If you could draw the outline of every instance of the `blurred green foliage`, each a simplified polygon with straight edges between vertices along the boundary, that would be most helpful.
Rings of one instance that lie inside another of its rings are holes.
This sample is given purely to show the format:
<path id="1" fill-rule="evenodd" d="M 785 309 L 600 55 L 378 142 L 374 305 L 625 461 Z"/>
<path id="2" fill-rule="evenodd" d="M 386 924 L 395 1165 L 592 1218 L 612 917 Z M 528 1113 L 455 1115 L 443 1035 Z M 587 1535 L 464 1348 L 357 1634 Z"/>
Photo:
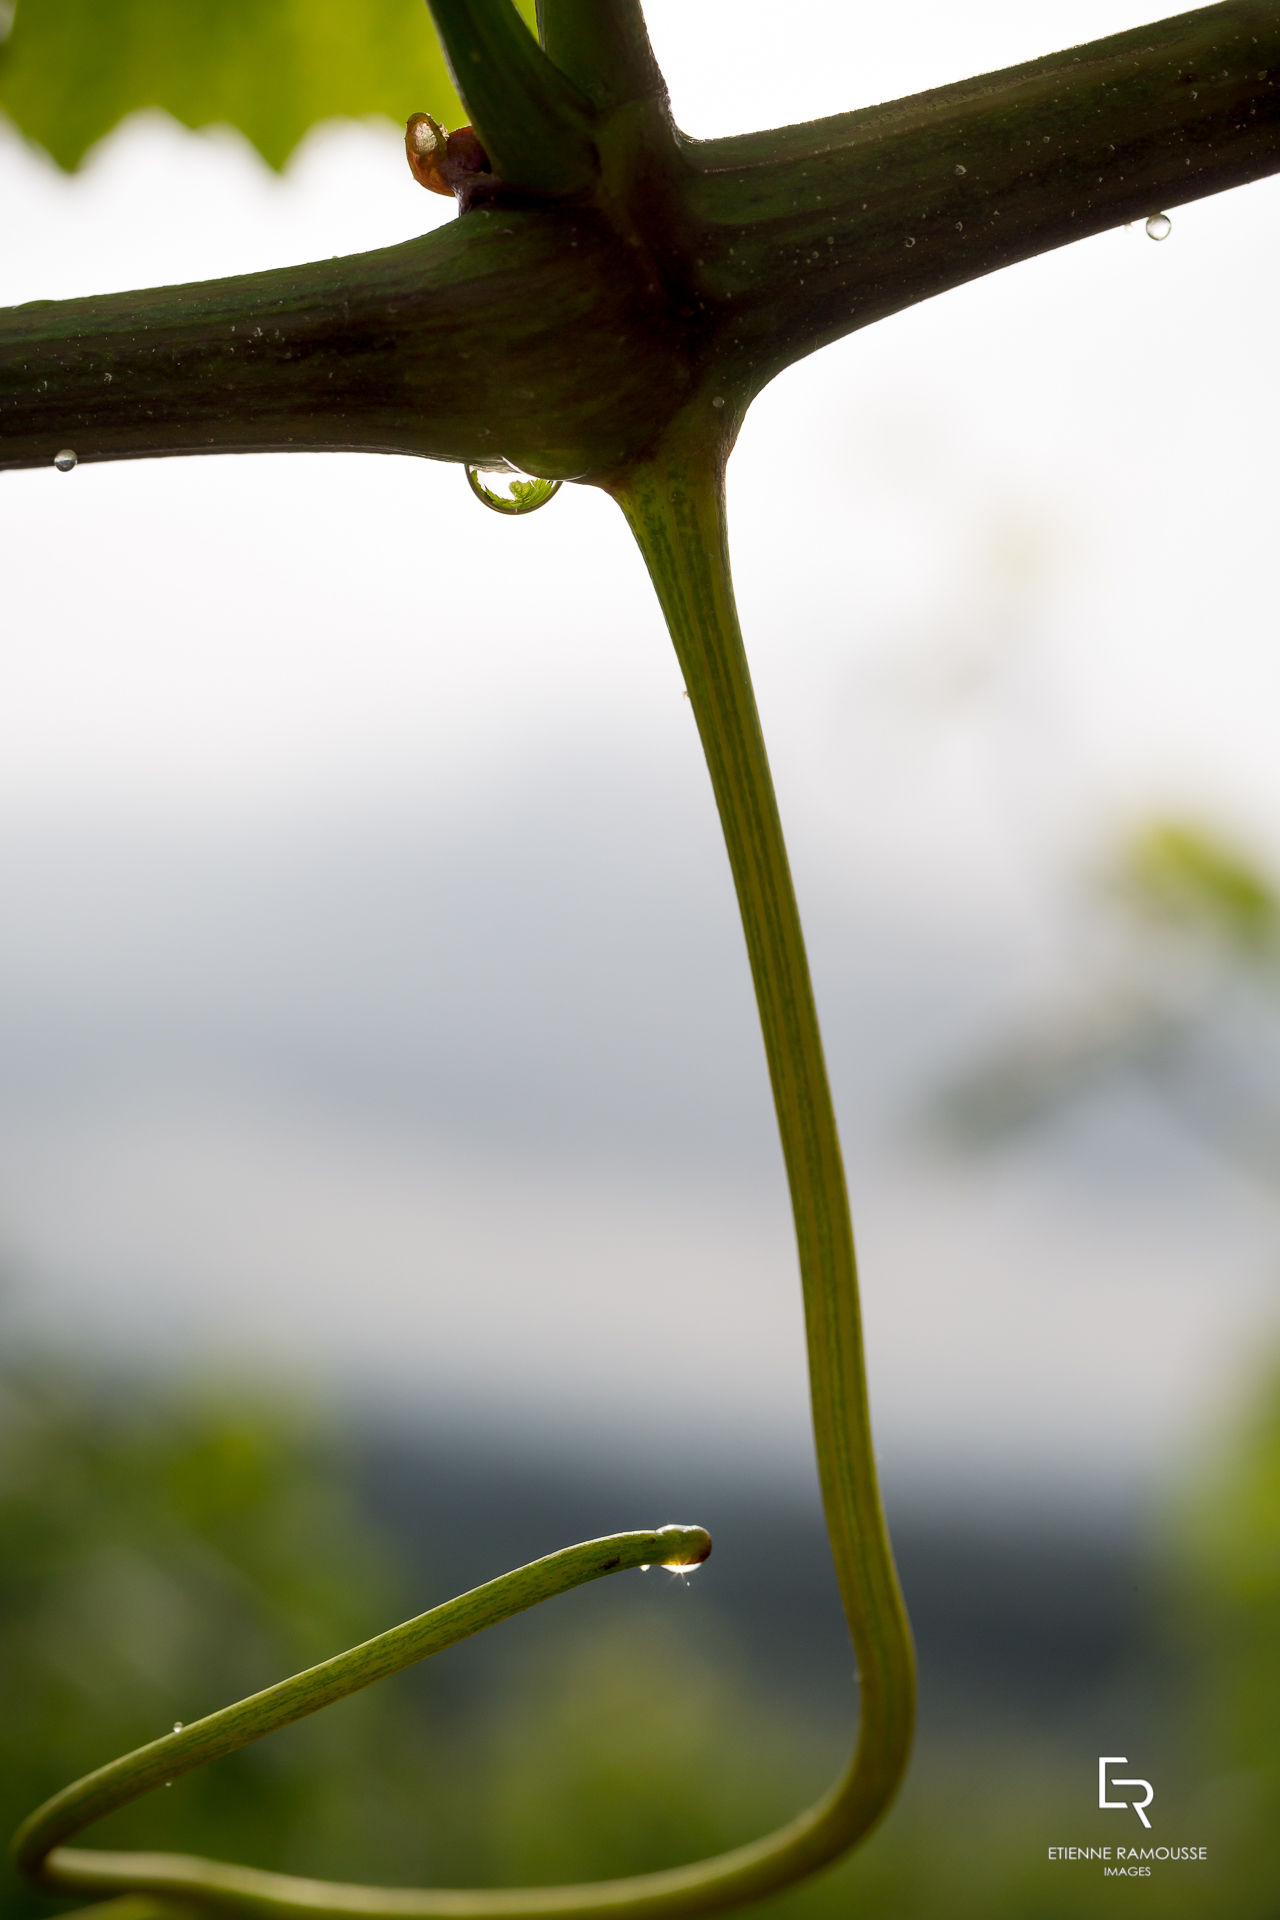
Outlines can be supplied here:
<path id="1" fill-rule="evenodd" d="M 366 1637 L 396 1618 L 421 1609 L 397 1588 L 381 1546 L 363 1525 L 329 1451 L 296 1420 L 234 1398 L 194 1393 L 176 1398 L 97 1390 L 75 1375 L 30 1367 L 0 1379 L 0 1805 L 7 1831 L 46 1794 L 117 1754 Z M 434 1757 L 404 1690 L 362 1697 L 175 1784 L 173 1791 L 105 1822 L 93 1836 L 283 1864 L 331 1864 L 380 1839 L 406 1850 L 403 1832 L 421 1837 Z M 9 1882 L 0 1909 L 16 1917 L 48 1906 Z M 420 1870 L 429 1865 L 420 1846 L 404 1862 Z"/>
<path id="2" fill-rule="evenodd" d="M 225 1392 L 106 1391 L 67 1371 L 29 1367 L 0 1377 L 0 1810 L 12 1825 L 43 1796 L 101 1760 L 357 1640 L 444 1595 L 407 1592 L 390 1543 L 371 1532 L 340 1453 L 299 1415 Z M 607 1625 L 532 1642 L 536 1657 L 501 1665 L 502 1694 L 458 1712 L 432 1690 L 430 1668 L 379 1687 L 189 1778 L 97 1828 L 86 1841 L 155 1846 L 387 1884 L 497 1884 L 602 1877 L 693 1859 L 751 1837 L 804 1803 L 830 1766 L 829 1735 L 782 1702 L 770 1708 L 741 1683 L 731 1652 L 691 1637 L 677 1607 L 665 1619 L 635 1615 L 622 1592 Z M 1160 1841 L 1209 1846 L 1208 1865 L 1155 1868 L 1150 1879 L 1104 1883 L 1097 1863 L 1048 1863 L 1047 1848 L 1145 1838 L 1095 1805 L 1096 1752 L 980 1725 L 927 1745 L 902 1803 L 862 1854 L 771 1906 L 790 1920 L 938 1920 L 1091 1920 L 1102 1904 L 1168 1920 L 1272 1920 L 1280 1823 L 1280 1377 L 1241 1434 L 1177 1507 L 1166 1537 L 1166 1605 L 1150 1627 L 1169 1652 L 1176 1714 L 1152 1745 Z M 0 1910 L 18 1920 L 56 1910 L 55 1904 L 8 1882 Z"/>
<path id="3" fill-rule="evenodd" d="M 1272 1187 L 1280 1180 L 1280 1106 L 1270 1097 L 1264 1029 L 1276 1027 L 1280 905 L 1277 886 L 1254 856 L 1212 827 L 1183 816 L 1154 817 L 1124 838 L 1094 875 L 1093 942 L 1072 958 L 1056 1006 L 1050 1003 L 953 1080 L 936 1102 L 932 1125 L 954 1146 L 987 1147 L 1009 1138 L 1081 1095 L 1137 1073 L 1196 1138 Z M 1223 1046 L 1224 1013 L 1238 1021 L 1245 1011 L 1253 1023 L 1245 1049 Z"/>
<path id="4" fill-rule="evenodd" d="M 495 1877 L 504 1883 L 531 1884 L 606 1878 L 700 1858 L 755 1839 L 815 1797 L 835 1764 L 781 1712 L 762 1719 L 749 1711 L 728 1650 L 716 1655 L 682 1629 L 675 1609 L 669 1622 L 621 1618 L 574 1645 L 567 1641 L 554 1664 L 529 1673 L 507 1704 L 488 1783 Z"/>
<path id="5" fill-rule="evenodd" d="M 1175 1591 L 1185 1641 L 1197 1650 L 1197 1706 L 1191 1737 L 1195 1752 L 1205 1757 L 1205 1815 L 1214 1822 L 1234 1860 L 1234 1912 L 1251 1920 L 1272 1920 L 1280 1897 L 1280 1380 L 1277 1373 L 1185 1505 Z"/>
<path id="6" fill-rule="evenodd" d="M 1121 893 L 1140 914 L 1180 931 L 1208 933 L 1239 954 L 1255 956 L 1265 952 L 1274 942 L 1278 912 L 1274 891 L 1263 873 L 1248 855 L 1202 824 L 1187 820 L 1157 819 L 1135 834 L 1124 848 L 1117 877 Z"/>
<path id="7" fill-rule="evenodd" d="M 128 0 L 18 0 L 12 31 L 0 49 L 0 105 L 21 132 L 70 170 L 125 116 L 139 109 L 162 108 L 191 129 L 223 123 L 241 130 L 272 166 L 280 167 L 313 124 L 337 116 L 385 115 L 402 125 L 411 112 L 426 110 L 451 128 L 466 120 L 423 0 L 363 0 L 355 9 L 341 0 Z M 517 0 L 532 22 L 533 0 Z"/>

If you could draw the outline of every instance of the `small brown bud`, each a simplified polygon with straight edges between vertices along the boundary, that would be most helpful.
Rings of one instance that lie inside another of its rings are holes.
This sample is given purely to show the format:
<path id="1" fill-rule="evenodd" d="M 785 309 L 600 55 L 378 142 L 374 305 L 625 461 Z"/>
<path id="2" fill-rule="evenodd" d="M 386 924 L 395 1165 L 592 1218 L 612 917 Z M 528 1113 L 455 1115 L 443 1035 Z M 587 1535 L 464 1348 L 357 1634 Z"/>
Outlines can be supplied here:
<path id="1" fill-rule="evenodd" d="M 468 125 L 455 130 L 448 138 L 446 153 L 448 176 L 456 181 L 458 177 L 490 173 L 490 160 L 474 128 Z"/>
<path id="2" fill-rule="evenodd" d="M 442 170 L 448 138 L 447 131 L 426 113 L 415 113 L 407 120 L 405 138 L 406 152 L 410 169 L 416 181 L 426 189 L 452 197 L 453 190 Z"/>

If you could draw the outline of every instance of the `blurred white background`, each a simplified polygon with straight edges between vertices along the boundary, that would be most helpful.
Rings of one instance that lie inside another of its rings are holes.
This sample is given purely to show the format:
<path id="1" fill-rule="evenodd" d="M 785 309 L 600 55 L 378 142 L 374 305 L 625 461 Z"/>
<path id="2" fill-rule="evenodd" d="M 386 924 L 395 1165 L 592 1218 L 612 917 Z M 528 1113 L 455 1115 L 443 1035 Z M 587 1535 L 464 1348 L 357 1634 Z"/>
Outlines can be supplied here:
<path id="1" fill-rule="evenodd" d="M 110 1360 L 284 1371 L 348 1402 L 599 1454 L 697 1450 L 784 1480 L 810 1472 L 798 1292 L 762 1061 L 729 884 L 687 704 L 639 563 L 608 500 L 572 486 L 522 528 L 483 511 L 453 468 L 366 456 L 156 461 L 0 476 L 4 619 L 0 695 L 0 1229 L 13 1323 Z M 980 1497 L 1102 1500 L 1152 1482 L 1209 1429 L 1275 1331 L 1276 1208 L 1182 1135 L 1148 1094 L 1122 1086 L 996 1155 L 954 1156 L 926 1125 L 937 1091 L 1080 965 L 1081 876 L 1133 822 L 1170 809 L 1206 818 L 1260 852 L 1280 846 L 1274 558 L 1276 181 L 1179 209 L 1163 245 L 1135 225 L 1009 270 L 855 336 L 788 372 L 754 406 L 729 472 L 737 587 L 806 919 L 846 1141 L 865 1280 L 874 1409 L 891 1477 Z M 125 125 L 73 181 L 0 132 L 0 303 L 207 277 L 388 244 L 451 214 L 410 181 L 395 127 L 341 124 L 316 131 L 279 179 L 227 130 L 188 135 L 157 114 Z M 829 113 L 976 73 L 1143 21 L 1154 0 L 972 0 L 885 10 L 821 0 L 653 0 L 648 12 L 682 126 L 703 135 Z"/>

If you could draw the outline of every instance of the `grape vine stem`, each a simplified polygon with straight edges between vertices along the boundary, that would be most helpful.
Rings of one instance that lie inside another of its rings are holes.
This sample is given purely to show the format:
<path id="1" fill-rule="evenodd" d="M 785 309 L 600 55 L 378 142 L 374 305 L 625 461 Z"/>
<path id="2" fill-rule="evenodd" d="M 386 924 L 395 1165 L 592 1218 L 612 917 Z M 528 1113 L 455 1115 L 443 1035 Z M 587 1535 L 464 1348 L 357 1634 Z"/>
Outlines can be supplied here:
<path id="1" fill-rule="evenodd" d="M 127 1896 L 97 1913 L 118 1920 L 182 1920 L 209 1913 L 316 1920 L 577 1920 L 600 1915 L 642 1920 L 717 1911 L 774 1893 L 840 1857 L 875 1825 L 893 1799 L 910 1753 L 914 1708 L 914 1666 L 910 1635 L 885 1527 L 873 1456 L 852 1232 L 840 1149 L 793 883 L 732 592 L 724 519 L 724 430 L 709 407 L 664 442 L 657 456 L 610 488 L 631 525 L 667 620 L 704 750 L 736 888 L 759 1012 L 793 1209 L 804 1303 L 816 1455 L 830 1541 L 857 1665 L 861 1714 L 857 1743 L 845 1774 L 818 1803 L 769 1836 L 703 1862 L 605 1883 L 512 1890 L 413 1890 L 330 1884 L 189 1856 L 88 1851 L 63 1844 L 92 1822 L 172 1780 L 500 1621 L 584 1582 L 653 1561 L 695 1563 L 710 1553 L 710 1538 L 698 1527 L 620 1534 L 563 1550 L 499 1578 L 300 1675 L 151 1743 L 73 1784 L 33 1813 L 14 1843 L 18 1865 L 37 1883 L 60 1891 Z"/>

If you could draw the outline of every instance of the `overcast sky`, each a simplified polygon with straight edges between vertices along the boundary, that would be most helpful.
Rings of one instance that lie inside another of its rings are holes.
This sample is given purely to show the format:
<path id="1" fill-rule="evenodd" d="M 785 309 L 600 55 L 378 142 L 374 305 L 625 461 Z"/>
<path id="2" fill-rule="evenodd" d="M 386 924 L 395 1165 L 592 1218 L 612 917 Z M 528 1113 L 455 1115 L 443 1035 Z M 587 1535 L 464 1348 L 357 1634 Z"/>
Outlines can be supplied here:
<path id="1" fill-rule="evenodd" d="M 519 528 L 481 509 L 454 468 L 361 456 L 151 462 L 0 476 L 5 587 L 0 746 L 0 881 L 9 909 L 0 965 L 0 1234 L 23 1318 L 100 1352 L 293 1370 L 382 1405 L 615 1448 L 701 1446 L 787 1474 L 807 1457 L 800 1329 L 789 1231 L 733 905 L 686 702 L 638 561 L 609 501 L 576 487 Z M 1270 1202 L 1219 1171 L 1140 1091 L 1122 1090 L 1002 1156 L 961 1162 L 927 1143 L 921 1116 L 942 1083 L 1076 977 L 1089 872 L 1133 823 L 1171 809 L 1204 818 L 1280 864 L 1273 573 L 1277 186 L 1270 182 L 1178 211 L 1163 245 L 1136 227 L 1084 243 L 931 302 L 793 368 L 756 403 L 731 466 L 732 533 L 744 623 L 791 840 L 847 1143 L 863 1259 L 877 1420 L 895 1470 L 979 1486 L 1033 1472 L 1098 1491 L 1164 1471 L 1194 1420 L 1210 1420 L 1273 1323 L 1278 1224 Z M 107 141 L 74 182 L 0 133 L 0 302 L 212 276 L 393 243 L 450 212 L 411 183 L 392 127 L 326 127 L 276 179 L 226 130 L 193 136 L 146 115 Z M 649 10 L 681 124 L 702 135 L 859 106 L 1138 23 L 1152 9 L 1097 0 L 876 9 L 798 0 L 788 8 L 666 0 Z"/>

